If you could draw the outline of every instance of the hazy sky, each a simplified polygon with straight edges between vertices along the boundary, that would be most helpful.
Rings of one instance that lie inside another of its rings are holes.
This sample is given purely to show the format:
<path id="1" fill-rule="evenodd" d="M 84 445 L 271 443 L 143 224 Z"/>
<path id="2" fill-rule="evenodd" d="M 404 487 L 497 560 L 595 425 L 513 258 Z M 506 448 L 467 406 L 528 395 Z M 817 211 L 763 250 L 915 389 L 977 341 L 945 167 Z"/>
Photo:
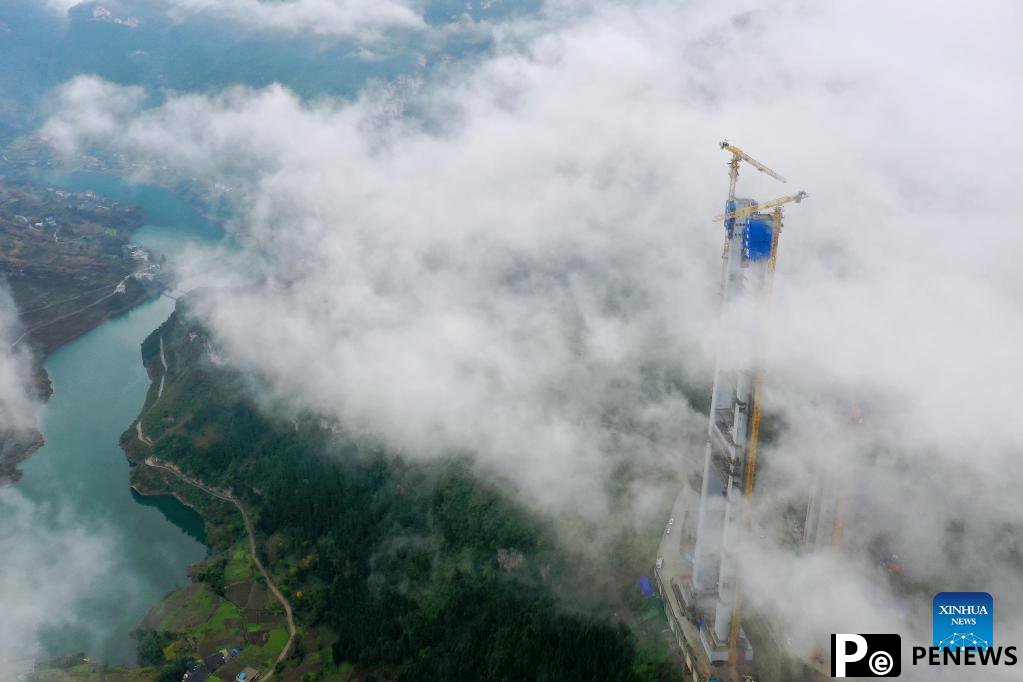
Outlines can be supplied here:
<path id="1" fill-rule="evenodd" d="M 695 455 L 684 444 L 703 427 L 677 386 L 706 382 L 712 364 L 721 228 L 709 222 L 726 194 L 726 157 L 715 145 L 725 136 L 792 179 L 786 186 L 744 168 L 739 190 L 762 200 L 804 188 L 812 198 L 788 211 L 764 354 L 769 377 L 766 402 L 785 427 L 765 456 L 776 491 L 805 489 L 810 467 L 857 478 L 850 526 L 886 528 L 910 571 L 945 589 L 987 589 L 1000 606 L 999 642 L 1023 633 L 1015 547 L 1023 512 L 1012 464 L 1023 446 L 1023 429 L 1014 398 L 1023 377 L 1019 217 L 1002 207 L 1023 167 L 1017 121 L 1020 7 L 1013 2 L 986 2 L 981 10 L 952 2 L 740 3 L 549 3 L 538 17 L 510 21 L 495 30 L 496 48 L 483 59 L 394 84 L 370 86 L 355 101 L 298 99 L 283 86 L 170 96 L 159 108 L 145 108 L 144 92 L 83 76 L 54 94 L 55 113 L 42 132 L 61 150 L 97 145 L 235 189 L 237 218 L 231 225 L 243 253 L 223 259 L 215 281 L 227 285 L 205 294 L 199 309 L 232 363 L 257 375 L 287 404 L 328 414 L 354 433 L 418 458 L 470 452 L 483 470 L 512 480 L 526 499 L 553 513 L 578 509 L 596 519 L 608 515 L 607 480 L 626 461 L 638 472 L 621 515 L 657 524 L 667 499 L 653 480 Z M 762 546 L 753 579 L 765 608 L 798 617 L 795 647 L 807 654 L 822 632 L 928 628 L 913 606 L 893 605 L 875 556 L 802 559 Z M 178 0 L 170 4 L 291 33 L 318 30 L 275 7 L 240 0 L 222 4 Z M 375 3 L 299 3 L 311 11 L 350 12 L 355 26 Z M 946 529 L 951 521 L 965 523 L 964 558 L 952 565 Z M 724 321 L 725 339 L 757 339 L 750 315 Z M 847 413 L 854 402 L 863 404 L 865 422 L 851 433 Z"/>

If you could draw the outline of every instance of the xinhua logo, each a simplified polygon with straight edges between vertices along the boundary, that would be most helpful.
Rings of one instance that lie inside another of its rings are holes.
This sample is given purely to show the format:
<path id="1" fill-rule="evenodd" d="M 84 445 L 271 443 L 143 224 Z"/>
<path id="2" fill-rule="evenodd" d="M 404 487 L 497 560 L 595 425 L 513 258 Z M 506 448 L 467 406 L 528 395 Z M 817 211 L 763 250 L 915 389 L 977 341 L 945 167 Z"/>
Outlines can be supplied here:
<path id="1" fill-rule="evenodd" d="M 986 592 L 943 592 L 935 595 L 933 602 L 933 646 L 938 648 L 957 649 L 969 648 L 986 649 L 993 646 L 993 631 L 994 609 L 992 596 Z"/>
<path id="2" fill-rule="evenodd" d="M 901 637 L 897 634 L 831 634 L 831 676 L 836 678 L 851 677 L 899 677 L 901 670 Z"/>

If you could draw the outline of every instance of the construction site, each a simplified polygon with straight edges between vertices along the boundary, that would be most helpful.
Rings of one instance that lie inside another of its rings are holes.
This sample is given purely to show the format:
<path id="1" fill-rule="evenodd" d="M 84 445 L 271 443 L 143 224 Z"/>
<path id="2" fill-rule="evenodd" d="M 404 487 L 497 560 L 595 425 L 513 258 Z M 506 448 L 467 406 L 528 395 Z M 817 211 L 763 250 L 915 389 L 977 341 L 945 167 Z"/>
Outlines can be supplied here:
<path id="1" fill-rule="evenodd" d="M 743 541 L 755 525 L 751 516 L 752 497 L 757 493 L 758 449 L 761 443 L 762 399 L 765 374 L 760 353 L 766 332 L 746 344 L 718 343 L 702 472 L 683 485 L 665 527 L 656 562 L 657 583 L 668 621 L 682 654 L 688 676 L 695 682 L 712 680 L 755 681 L 755 649 L 744 625 L 742 578 L 738 557 Z M 735 314 L 763 315 L 772 289 L 783 222 L 783 206 L 801 202 L 809 196 L 803 191 L 762 202 L 736 194 L 741 163 L 785 184 L 783 176 L 726 141 L 719 144 L 730 156 L 725 212 L 713 219 L 725 227 L 719 290 L 719 318 L 726 319 Z M 836 545 L 841 535 L 841 501 L 833 481 L 822 481 L 808 496 L 799 541 L 810 548 Z M 763 320 L 752 320 L 752 329 L 765 330 Z M 734 330 L 718 329 L 719 341 Z"/>

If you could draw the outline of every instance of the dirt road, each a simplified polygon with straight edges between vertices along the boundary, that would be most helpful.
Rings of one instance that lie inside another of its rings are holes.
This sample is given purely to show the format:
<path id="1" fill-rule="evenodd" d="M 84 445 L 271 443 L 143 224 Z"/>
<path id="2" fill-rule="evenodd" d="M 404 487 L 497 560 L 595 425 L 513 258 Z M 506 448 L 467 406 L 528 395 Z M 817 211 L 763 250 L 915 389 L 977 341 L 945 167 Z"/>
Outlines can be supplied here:
<path id="1" fill-rule="evenodd" d="M 253 562 L 265 579 L 269 588 L 276 598 L 282 605 L 286 614 L 289 631 L 289 638 L 276 660 L 275 665 L 286 659 L 292 647 L 296 634 L 296 629 L 291 604 L 279 590 L 268 573 L 257 555 L 256 543 L 253 527 L 248 513 L 242 503 L 230 493 L 212 488 L 195 479 L 190 478 L 172 467 L 162 464 L 154 456 L 146 457 L 145 464 L 168 472 L 185 482 L 216 498 L 226 501 L 234 505 L 240 512 L 248 535 L 250 554 Z M 273 677 L 275 671 L 271 670 L 261 679 L 268 680 Z"/>

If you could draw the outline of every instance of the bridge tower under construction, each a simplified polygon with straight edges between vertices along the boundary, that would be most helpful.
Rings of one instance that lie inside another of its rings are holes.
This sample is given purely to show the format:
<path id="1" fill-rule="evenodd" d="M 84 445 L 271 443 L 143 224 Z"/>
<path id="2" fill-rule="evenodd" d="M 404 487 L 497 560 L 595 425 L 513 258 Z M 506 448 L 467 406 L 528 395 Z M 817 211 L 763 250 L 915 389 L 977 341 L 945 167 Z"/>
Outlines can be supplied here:
<path id="1" fill-rule="evenodd" d="M 741 625 L 741 593 L 736 559 L 740 540 L 749 524 L 749 499 L 754 489 L 758 451 L 763 375 L 758 353 L 762 347 L 761 320 L 752 320 L 738 329 L 720 328 L 702 472 L 697 486 L 695 472 L 677 500 L 666 529 L 657 561 L 657 579 L 671 627 L 682 646 L 688 664 L 700 680 L 722 675 L 716 669 L 727 663 L 733 679 L 741 679 L 737 670 L 753 658 L 753 650 Z M 731 153 L 729 191 L 721 217 L 725 233 L 720 282 L 721 318 L 733 320 L 743 316 L 759 317 L 770 292 L 782 222 L 781 204 L 800 201 L 807 196 L 804 192 L 759 204 L 753 199 L 736 197 L 739 161 L 744 161 L 784 183 L 784 178 L 726 142 L 720 146 Z"/>

